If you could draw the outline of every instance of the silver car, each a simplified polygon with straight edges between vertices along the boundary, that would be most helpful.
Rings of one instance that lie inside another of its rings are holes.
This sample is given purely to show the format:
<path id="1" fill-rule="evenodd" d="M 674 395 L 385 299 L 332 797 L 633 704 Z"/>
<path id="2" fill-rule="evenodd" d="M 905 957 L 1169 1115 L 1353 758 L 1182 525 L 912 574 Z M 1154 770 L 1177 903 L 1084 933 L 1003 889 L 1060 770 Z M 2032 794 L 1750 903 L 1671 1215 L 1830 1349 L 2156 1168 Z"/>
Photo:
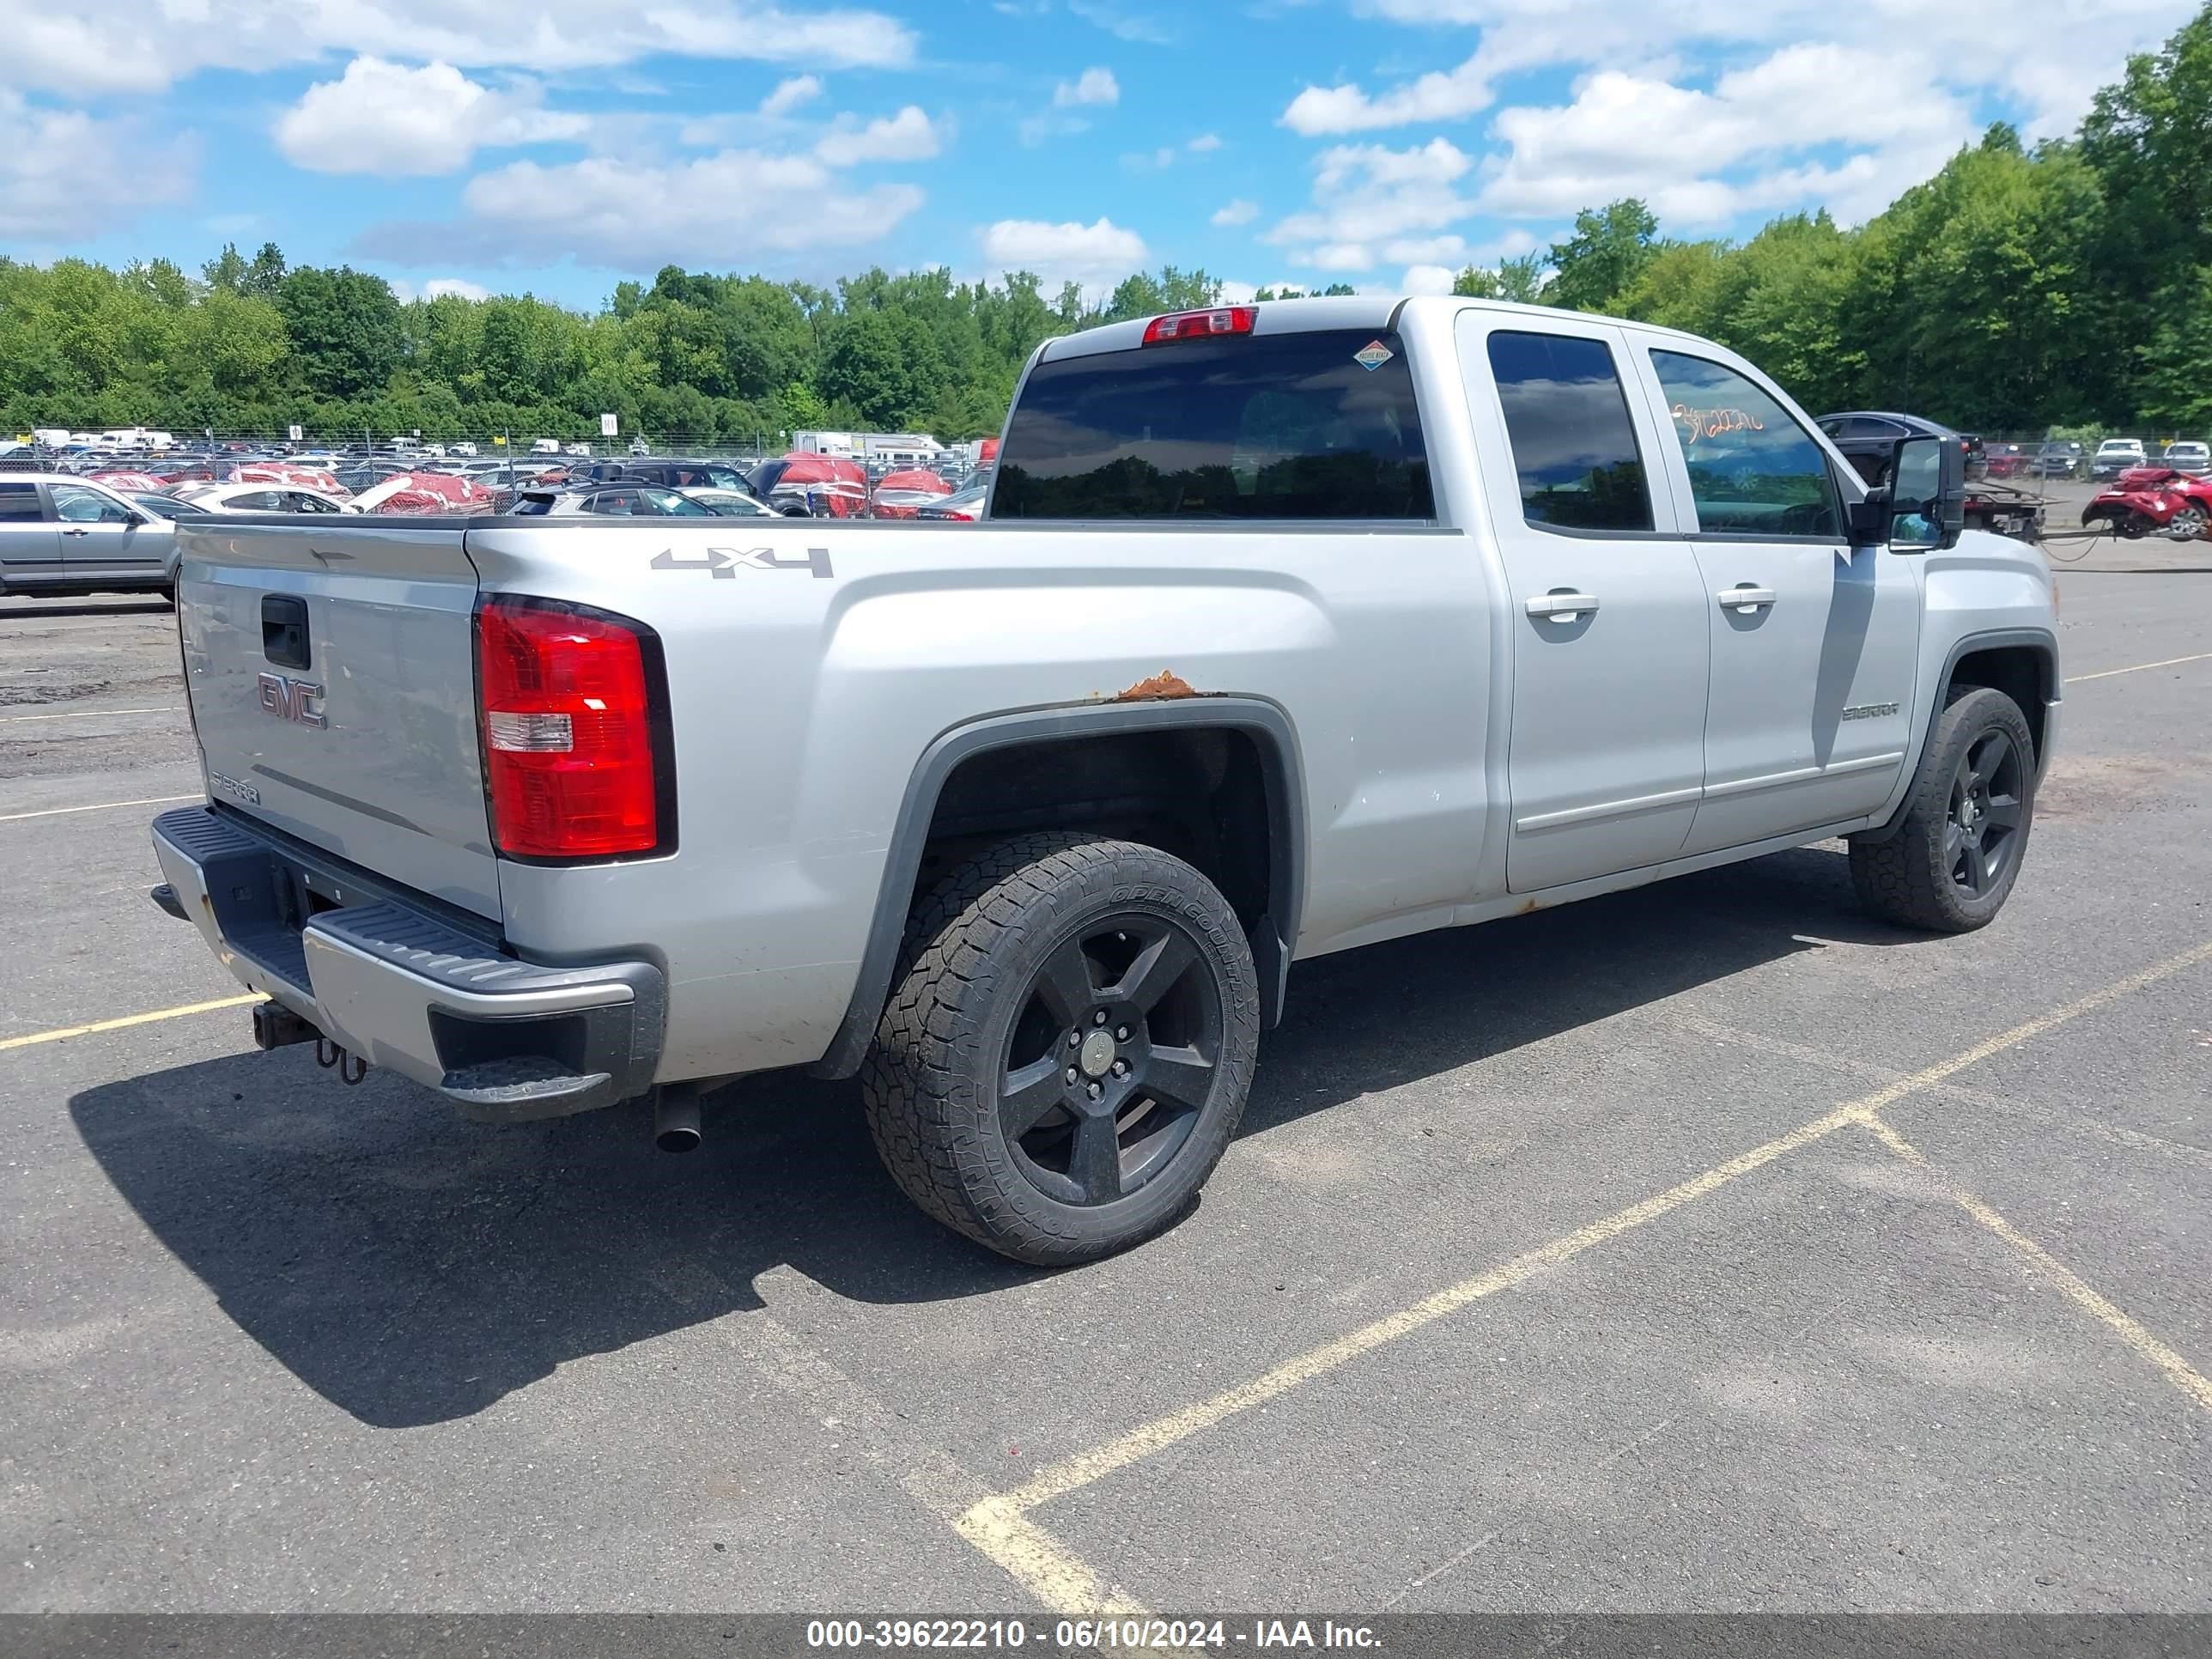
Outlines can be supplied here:
<path id="1" fill-rule="evenodd" d="M 681 491 L 627 481 L 522 489 L 509 511 L 514 514 L 530 516 L 568 516 L 583 514 L 617 516 L 716 516 L 716 511 Z"/>
<path id="2" fill-rule="evenodd" d="M 0 592 L 69 595 L 123 591 L 173 592 L 176 562 L 173 517 L 137 502 L 99 483 L 55 474 L 0 474 Z"/>

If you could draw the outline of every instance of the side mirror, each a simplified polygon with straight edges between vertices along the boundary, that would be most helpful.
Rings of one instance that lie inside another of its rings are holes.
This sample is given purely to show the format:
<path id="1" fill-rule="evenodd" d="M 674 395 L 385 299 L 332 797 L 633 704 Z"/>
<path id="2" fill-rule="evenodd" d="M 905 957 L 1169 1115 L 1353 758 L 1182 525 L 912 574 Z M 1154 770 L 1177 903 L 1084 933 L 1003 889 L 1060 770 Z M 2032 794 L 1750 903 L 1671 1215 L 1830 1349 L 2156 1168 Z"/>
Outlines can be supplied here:
<path id="1" fill-rule="evenodd" d="M 1887 541 L 1893 552 L 1919 553 L 1956 545 L 1965 525 L 1965 454 L 1963 441 L 1956 436 L 1907 438 L 1897 443 L 1889 475 Z"/>

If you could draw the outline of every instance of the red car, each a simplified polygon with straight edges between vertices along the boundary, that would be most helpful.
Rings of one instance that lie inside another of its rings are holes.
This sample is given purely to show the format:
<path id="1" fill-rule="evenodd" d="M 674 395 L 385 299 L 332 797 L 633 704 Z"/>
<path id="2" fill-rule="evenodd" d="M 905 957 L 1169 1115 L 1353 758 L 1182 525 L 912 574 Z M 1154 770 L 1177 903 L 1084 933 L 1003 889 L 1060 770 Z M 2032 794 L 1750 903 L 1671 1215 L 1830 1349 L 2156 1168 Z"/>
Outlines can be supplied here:
<path id="1" fill-rule="evenodd" d="M 2212 479 L 2193 477 L 2167 467 L 2153 465 L 2130 469 L 2122 473 L 2116 484 L 2094 498 L 2082 512 L 2083 526 L 2109 522 L 2121 537 L 2134 539 L 2154 534 L 2173 540 L 2212 539 Z"/>
<path id="2" fill-rule="evenodd" d="M 876 483 L 872 498 L 872 516 L 881 519 L 915 519 L 921 508 L 933 505 L 951 494 L 951 485 L 935 473 L 921 468 L 889 472 Z"/>
<path id="3" fill-rule="evenodd" d="M 866 517 L 870 503 L 867 476 L 857 462 L 806 452 L 793 452 L 756 468 L 748 479 L 753 495 L 781 515 L 854 518 Z"/>

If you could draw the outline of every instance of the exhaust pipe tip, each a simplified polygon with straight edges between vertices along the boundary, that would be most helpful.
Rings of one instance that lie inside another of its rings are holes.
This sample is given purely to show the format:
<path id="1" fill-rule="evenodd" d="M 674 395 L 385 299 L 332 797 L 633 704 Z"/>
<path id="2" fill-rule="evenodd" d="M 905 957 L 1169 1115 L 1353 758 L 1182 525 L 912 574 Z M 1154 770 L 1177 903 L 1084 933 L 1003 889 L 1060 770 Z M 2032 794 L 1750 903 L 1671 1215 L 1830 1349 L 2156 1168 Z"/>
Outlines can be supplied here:
<path id="1" fill-rule="evenodd" d="M 697 1084 L 679 1084 L 663 1086 L 656 1091 L 653 1143 L 664 1153 L 683 1153 L 695 1151 L 702 1143 L 699 1105 L 702 1091 Z"/>

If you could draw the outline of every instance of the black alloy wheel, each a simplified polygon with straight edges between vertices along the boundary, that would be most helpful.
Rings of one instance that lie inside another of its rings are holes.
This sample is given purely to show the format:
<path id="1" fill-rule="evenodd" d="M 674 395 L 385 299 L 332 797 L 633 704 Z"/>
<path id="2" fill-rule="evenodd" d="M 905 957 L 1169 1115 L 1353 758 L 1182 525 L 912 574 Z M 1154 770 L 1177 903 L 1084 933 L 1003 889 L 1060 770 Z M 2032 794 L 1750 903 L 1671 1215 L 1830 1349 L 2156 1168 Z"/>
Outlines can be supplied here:
<path id="1" fill-rule="evenodd" d="M 1950 879 L 1968 896 L 1978 900 L 1997 890 L 2006 879 L 2019 844 L 2024 811 L 2023 774 L 2020 752 L 2004 730 L 1991 726 L 1969 744 L 1954 773 L 1944 845 Z"/>
<path id="2" fill-rule="evenodd" d="M 1158 847 L 1068 830 L 1024 833 L 979 849 L 946 872 L 910 916 L 902 963 L 860 1076 L 871 1133 L 892 1179 L 926 1213 L 1016 1261 L 1054 1267 L 1097 1259 L 1150 1238 L 1188 1213 L 1237 1131 L 1256 1063 L 1260 998 L 1249 938 L 1235 908 L 1200 870 Z"/>
<path id="3" fill-rule="evenodd" d="M 1212 1090 L 1225 1026 L 1221 998 L 1212 975 L 1200 971 L 1200 947 L 1180 922 L 1126 911 L 1088 925 L 1040 964 L 1024 1009 L 1009 1036 L 998 1091 L 1000 1123 L 1019 1172 L 1042 1194 L 1062 1203 L 1086 1206 L 1109 1203 L 1136 1191 L 1163 1172 L 1185 1147 Z"/>

